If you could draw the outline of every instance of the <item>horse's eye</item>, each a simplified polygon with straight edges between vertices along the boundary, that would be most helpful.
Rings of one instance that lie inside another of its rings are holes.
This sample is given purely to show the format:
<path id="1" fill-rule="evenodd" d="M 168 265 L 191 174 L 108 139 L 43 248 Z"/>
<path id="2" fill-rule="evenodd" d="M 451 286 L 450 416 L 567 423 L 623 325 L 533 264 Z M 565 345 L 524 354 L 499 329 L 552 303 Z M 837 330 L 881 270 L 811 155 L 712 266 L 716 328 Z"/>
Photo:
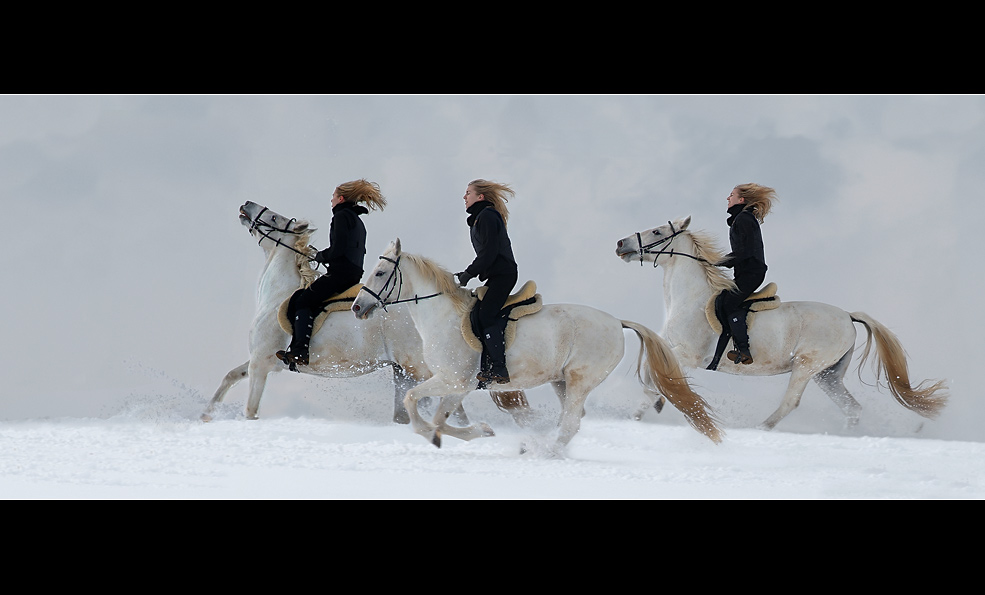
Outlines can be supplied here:
<path id="1" fill-rule="evenodd" d="M 383 276 L 384 273 L 382 271 L 378 271 L 375 276 L 378 277 Z"/>
<path id="2" fill-rule="evenodd" d="M 661 235 L 659 231 L 658 230 L 654 230 L 651 232 L 655 235 Z"/>

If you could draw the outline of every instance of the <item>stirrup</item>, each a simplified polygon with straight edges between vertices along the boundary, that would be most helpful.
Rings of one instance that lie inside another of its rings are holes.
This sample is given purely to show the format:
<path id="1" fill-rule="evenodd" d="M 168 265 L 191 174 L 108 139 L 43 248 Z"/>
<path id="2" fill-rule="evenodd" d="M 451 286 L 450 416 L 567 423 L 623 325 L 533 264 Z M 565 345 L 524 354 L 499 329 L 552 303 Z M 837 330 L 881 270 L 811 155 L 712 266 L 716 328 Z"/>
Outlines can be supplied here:
<path id="1" fill-rule="evenodd" d="M 481 383 L 487 383 L 494 382 L 500 384 L 506 384 L 510 382 L 508 371 L 498 372 L 491 369 L 485 370 L 479 372 L 476 377 Z"/>
<path id="2" fill-rule="evenodd" d="M 736 350 L 730 350 L 727 355 L 728 359 L 737 364 L 744 364 L 748 365 L 753 363 L 753 359 L 751 355 L 747 353 L 742 353 Z"/>
<path id="3" fill-rule="evenodd" d="M 309 363 L 307 355 L 293 353 L 288 350 L 280 350 L 275 353 L 275 356 L 285 364 L 288 365 L 291 371 L 297 371 L 296 365 L 308 365 Z"/>

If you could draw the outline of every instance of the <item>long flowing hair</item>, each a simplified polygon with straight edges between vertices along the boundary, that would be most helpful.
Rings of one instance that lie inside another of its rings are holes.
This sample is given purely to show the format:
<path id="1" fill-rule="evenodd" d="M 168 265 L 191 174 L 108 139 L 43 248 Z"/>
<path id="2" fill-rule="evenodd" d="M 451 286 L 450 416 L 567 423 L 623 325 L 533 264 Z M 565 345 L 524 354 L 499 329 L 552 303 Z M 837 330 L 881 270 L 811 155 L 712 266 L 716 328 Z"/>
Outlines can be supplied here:
<path id="1" fill-rule="evenodd" d="M 336 192 L 343 197 L 347 202 L 354 203 L 362 202 L 367 204 L 370 210 L 383 210 L 387 203 L 386 199 L 381 192 L 380 187 L 377 183 L 368 181 L 364 179 L 359 179 L 341 184 L 336 188 Z"/>
<path id="2" fill-rule="evenodd" d="M 770 211 L 774 202 L 778 200 L 775 189 L 754 183 L 748 183 L 735 186 L 739 191 L 740 196 L 745 199 L 746 208 L 750 208 L 758 221 L 762 224 L 765 218 Z"/>
<path id="3" fill-rule="evenodd" d="M 477 194 L 483 195 L 484 199 L 492 204 L 493 208 L 500 214 L 505 224 L 508 222 L 509 213 L 506 204 L 510 198 L 515 197 L 515 192 L 509 185 L 490 181 L 482 179 L 476 179 L 469 183 L 469 186 L 474 188 Z"/>

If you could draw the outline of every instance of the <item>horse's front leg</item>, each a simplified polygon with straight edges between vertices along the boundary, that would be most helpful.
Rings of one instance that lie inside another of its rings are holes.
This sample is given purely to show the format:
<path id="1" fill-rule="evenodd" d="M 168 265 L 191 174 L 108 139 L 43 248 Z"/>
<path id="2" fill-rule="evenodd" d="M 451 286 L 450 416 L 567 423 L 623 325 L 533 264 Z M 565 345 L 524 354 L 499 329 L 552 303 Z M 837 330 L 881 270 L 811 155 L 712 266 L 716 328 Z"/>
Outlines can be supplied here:
<path id="1" fill-rule="evenodd" d="M 659 413 L 661 412 L 665 402 L 664 396 L 658 392 L 655 392 L 645 387 L 655 386 L 655 382 L 652 379 L 648 369 L 641 372 L 644 388 L 644 392 L 646 399 L 633 415 L 633 420 L 640 421 L 648 410 L 652 409 Z"/>
<path id="2" fill-rule="evenodd" d="M 475 386 L 459 380 L 449 380 L 436 373 L 431 378 L 408 390 L 404 400 L 404 405 L 409 415 L 412 429 L 437 447 L 441 446 L 442 433 L 468 440 L 473 438 L 491 434 L 491 430 L 484 423 L 477 427 L 457 428 L 444 423 L 451 414 L 459 409 L 462 400 Z M 419 413 L 418 402 L 425 397 L 442 397 L 432 423 L 424 420 Z"/>
<path id="3" fill-rule="evenodd" d="M 261 398 L 266 384 L 267 376 L 274 368 L 274 356 L 270 356 L 257 361 L 251 361 L 249 368 L 249 393 L 246 410 L 246 415 L 247 419 L 254 420 L 258 419 L 258 411 Z"/>
<path id="4" fill-rule="evenodd" d="M 229 371 L 225 376 L 205 410 L 201 416 L 201 420 L 205 422 L 213 421 L 212 415 L 217 405 L 221 402 L 228 391 L 242 380 L 248 376 L 249 360 L 243 364 Z"/>
<path id="5" fill-rule="evenodd" d="M 416 380 L 405 373 L 402 367 L 395 363 L 392 366 L 394 385 L 394 397 L 393 422 L 400 424 L 408 424 L 410 420 L 404 405 L 404 399 L 408 390 L 416 384 Z"/>
<path id="6" fill-rule="evenodd" d="M 465 393 L 442 397 L 433 420 L 437 427 L 438 436 L 447 435 L 466 441 L 482 437 L 490 437 L 495 435 L 491 427 L 484 423 L 470 424 L 464 427 L 448 425 L 446 422 L 450 416 L 455 415 L 456 419 L 462 419 L 465 415 L 462 402 L 469 393 Z"/>

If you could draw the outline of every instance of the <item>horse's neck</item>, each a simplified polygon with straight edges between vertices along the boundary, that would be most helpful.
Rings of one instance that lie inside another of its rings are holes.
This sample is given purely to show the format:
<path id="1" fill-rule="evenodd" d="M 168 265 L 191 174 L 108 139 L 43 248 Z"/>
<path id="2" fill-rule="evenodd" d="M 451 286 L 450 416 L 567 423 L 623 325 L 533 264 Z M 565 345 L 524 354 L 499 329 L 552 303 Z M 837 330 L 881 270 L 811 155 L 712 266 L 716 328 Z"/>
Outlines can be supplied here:
<path id="1" fill-rule="evenodd" d="M 259 281 L 257 293 L 257 305 L 258 311 L 276 309 L 300 287 L 301 279 L 293 253 L 285 249 L 275 250 L 266 251 L 267 258 Z"/>
<path id="2" fill-rule="evenodd" d="M 709 283 L 700 263 L 687 258 L 674 259 L 664 267 L 664 294 L 668 324 L 683 323 L 689 324 L 696 320 L 701 321 L 706 318 L 705 308 L 713 293 L 713 289 Z"/>
<path id="3" fill-rule="evenodd" d="M 453 329 L 460 329 L 461 314 L 455 304 L 452 297 L 443 294 L 430 298 L 424 299 L 406 304 L 409 313 L 420 335 L 426 341 L 427 337 Z M 407 276 L 399 299 L 404 300 L 419 296 L 427 296 L 439 293 L 438 286 L 426 281 L 415 271 L 412 275 Z"/>

